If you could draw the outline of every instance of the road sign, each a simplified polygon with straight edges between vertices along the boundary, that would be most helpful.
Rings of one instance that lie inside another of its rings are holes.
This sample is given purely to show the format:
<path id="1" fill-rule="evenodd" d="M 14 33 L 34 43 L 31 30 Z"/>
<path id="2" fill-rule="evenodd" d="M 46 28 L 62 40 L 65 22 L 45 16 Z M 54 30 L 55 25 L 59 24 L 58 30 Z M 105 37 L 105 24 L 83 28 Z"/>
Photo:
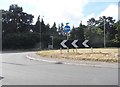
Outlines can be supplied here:
<path id="1" fill-rule="evenodd" d="M 74 40 L 71 44 L 76 48 L 77 48 L 79 47 L 75 44 L 79 41 L 78 40 Z"/>
<path id="2" fill-rule="evenodd" d="M 82 48 L 86 47 L 90 47 L 90 45 L 89 40 L 64 40 L 60 43 L 61 47 L 66 48 L 79 48 L 84 47 Z"/>
<path id="3" fill-rule="evenodd" d="M 68 41 L 66 40 L 64 40 L 60 43 L 62 47 L 66 48 L 68 47 L 64 44 Z"/>
<path id="4" fill-rule="evenodd" d="M 66 25 L 64 28 L 64 32 L 66 33 L 70 32 L 70 26 Z"/>
<path id="5" fill-rule="evenodd" d="M 89 47 L 87 44 L 87 42 L 90 40 L 86 40 L 82 43 L 85 47 Z"/>

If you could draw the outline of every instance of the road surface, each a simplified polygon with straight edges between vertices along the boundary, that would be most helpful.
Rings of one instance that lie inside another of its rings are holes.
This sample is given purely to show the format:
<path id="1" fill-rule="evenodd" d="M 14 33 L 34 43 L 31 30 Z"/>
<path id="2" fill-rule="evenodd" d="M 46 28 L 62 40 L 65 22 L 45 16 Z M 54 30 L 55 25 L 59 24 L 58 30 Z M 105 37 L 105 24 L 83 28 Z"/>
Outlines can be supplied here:
<path id="1" fill-rule="evenodd" d="M 21 53 L 17 52 L 19 53 L 4 53 L 1 55 L 0 56 L 2 56 L 2 61 L 0 62 L 2 65 L 2 76 L 5 77 L 1 80 L 3 85 L 117 85 L 118 83 L 118 69 L 116 68 L 96 67 L 82 66 L 68 65 L 62 64 L 58 64 L 43 62 L 38 61 L 30 60 L 25 57 L 26 55 L 32 53 L 30 52 L 25 52 Z"/>

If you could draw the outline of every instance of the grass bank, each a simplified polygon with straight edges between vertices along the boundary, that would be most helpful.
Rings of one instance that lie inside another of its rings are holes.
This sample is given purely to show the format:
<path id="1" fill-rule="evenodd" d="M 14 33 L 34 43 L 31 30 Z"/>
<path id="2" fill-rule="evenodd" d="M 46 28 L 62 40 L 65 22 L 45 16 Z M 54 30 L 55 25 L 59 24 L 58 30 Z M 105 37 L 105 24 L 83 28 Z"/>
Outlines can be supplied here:
<path id="1" fill-rule="evenodd" d="M 96 48 L 90 49 L 92 48 L 88 48 L 84 49 L 69 49 L 69 53 L 67 49 L 61 50 L 52 50 L 38 51 L 37 54 L 43 57 L 53 58 L 64 59 L 76 60 L 81 61 L 79 60 L 94 61 L 111 62 L 118 62 L 118 57 L 120 56 L 118 52 L 118 48 Z"/>

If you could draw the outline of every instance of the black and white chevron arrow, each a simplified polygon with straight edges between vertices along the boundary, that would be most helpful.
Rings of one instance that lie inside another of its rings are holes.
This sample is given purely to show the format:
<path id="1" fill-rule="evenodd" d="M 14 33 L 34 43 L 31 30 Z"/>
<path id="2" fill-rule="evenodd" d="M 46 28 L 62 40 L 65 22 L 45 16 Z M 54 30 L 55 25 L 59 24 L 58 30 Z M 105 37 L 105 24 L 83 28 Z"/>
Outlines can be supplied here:
<path id="1" fill-rule="evenodd" d="M 81 40 L 83 41 L 79 40 L 64 40 L 59 44 L 64 48 L 75 48 L 86 47 L 90 47 L 88 44 L 89 40 L 83 40 L 85 41 Z"/>
<path id="2" fill-rule="evenodd" d="M 67 48 L 68 47 L 64 44 L 68 41 L 66 40 L 64 40 L 60 43 L 63 48 Z"/>
<path id="3" fill-rule="evenodd" d="M 78 45 L 76 44 L 78 41 L 79 40 L 74 40 L 71 44 L 76 48 L 78 48 Z"/>

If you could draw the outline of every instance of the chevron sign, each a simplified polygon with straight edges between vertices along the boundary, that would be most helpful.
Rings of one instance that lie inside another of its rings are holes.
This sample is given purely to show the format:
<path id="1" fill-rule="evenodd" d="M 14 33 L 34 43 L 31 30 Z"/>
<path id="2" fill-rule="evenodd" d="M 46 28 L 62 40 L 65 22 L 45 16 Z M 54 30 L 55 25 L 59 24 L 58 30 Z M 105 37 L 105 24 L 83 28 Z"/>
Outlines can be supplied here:
<path id="1" fill-rule="evenodd" d="M 83 40 L 85 41 L 81 40 L 64 40 L 60 43 L 61 47 L 66 48 L 75 48 L 86 47 L 90 47 L 89 44 L 89 40 Z"/>

